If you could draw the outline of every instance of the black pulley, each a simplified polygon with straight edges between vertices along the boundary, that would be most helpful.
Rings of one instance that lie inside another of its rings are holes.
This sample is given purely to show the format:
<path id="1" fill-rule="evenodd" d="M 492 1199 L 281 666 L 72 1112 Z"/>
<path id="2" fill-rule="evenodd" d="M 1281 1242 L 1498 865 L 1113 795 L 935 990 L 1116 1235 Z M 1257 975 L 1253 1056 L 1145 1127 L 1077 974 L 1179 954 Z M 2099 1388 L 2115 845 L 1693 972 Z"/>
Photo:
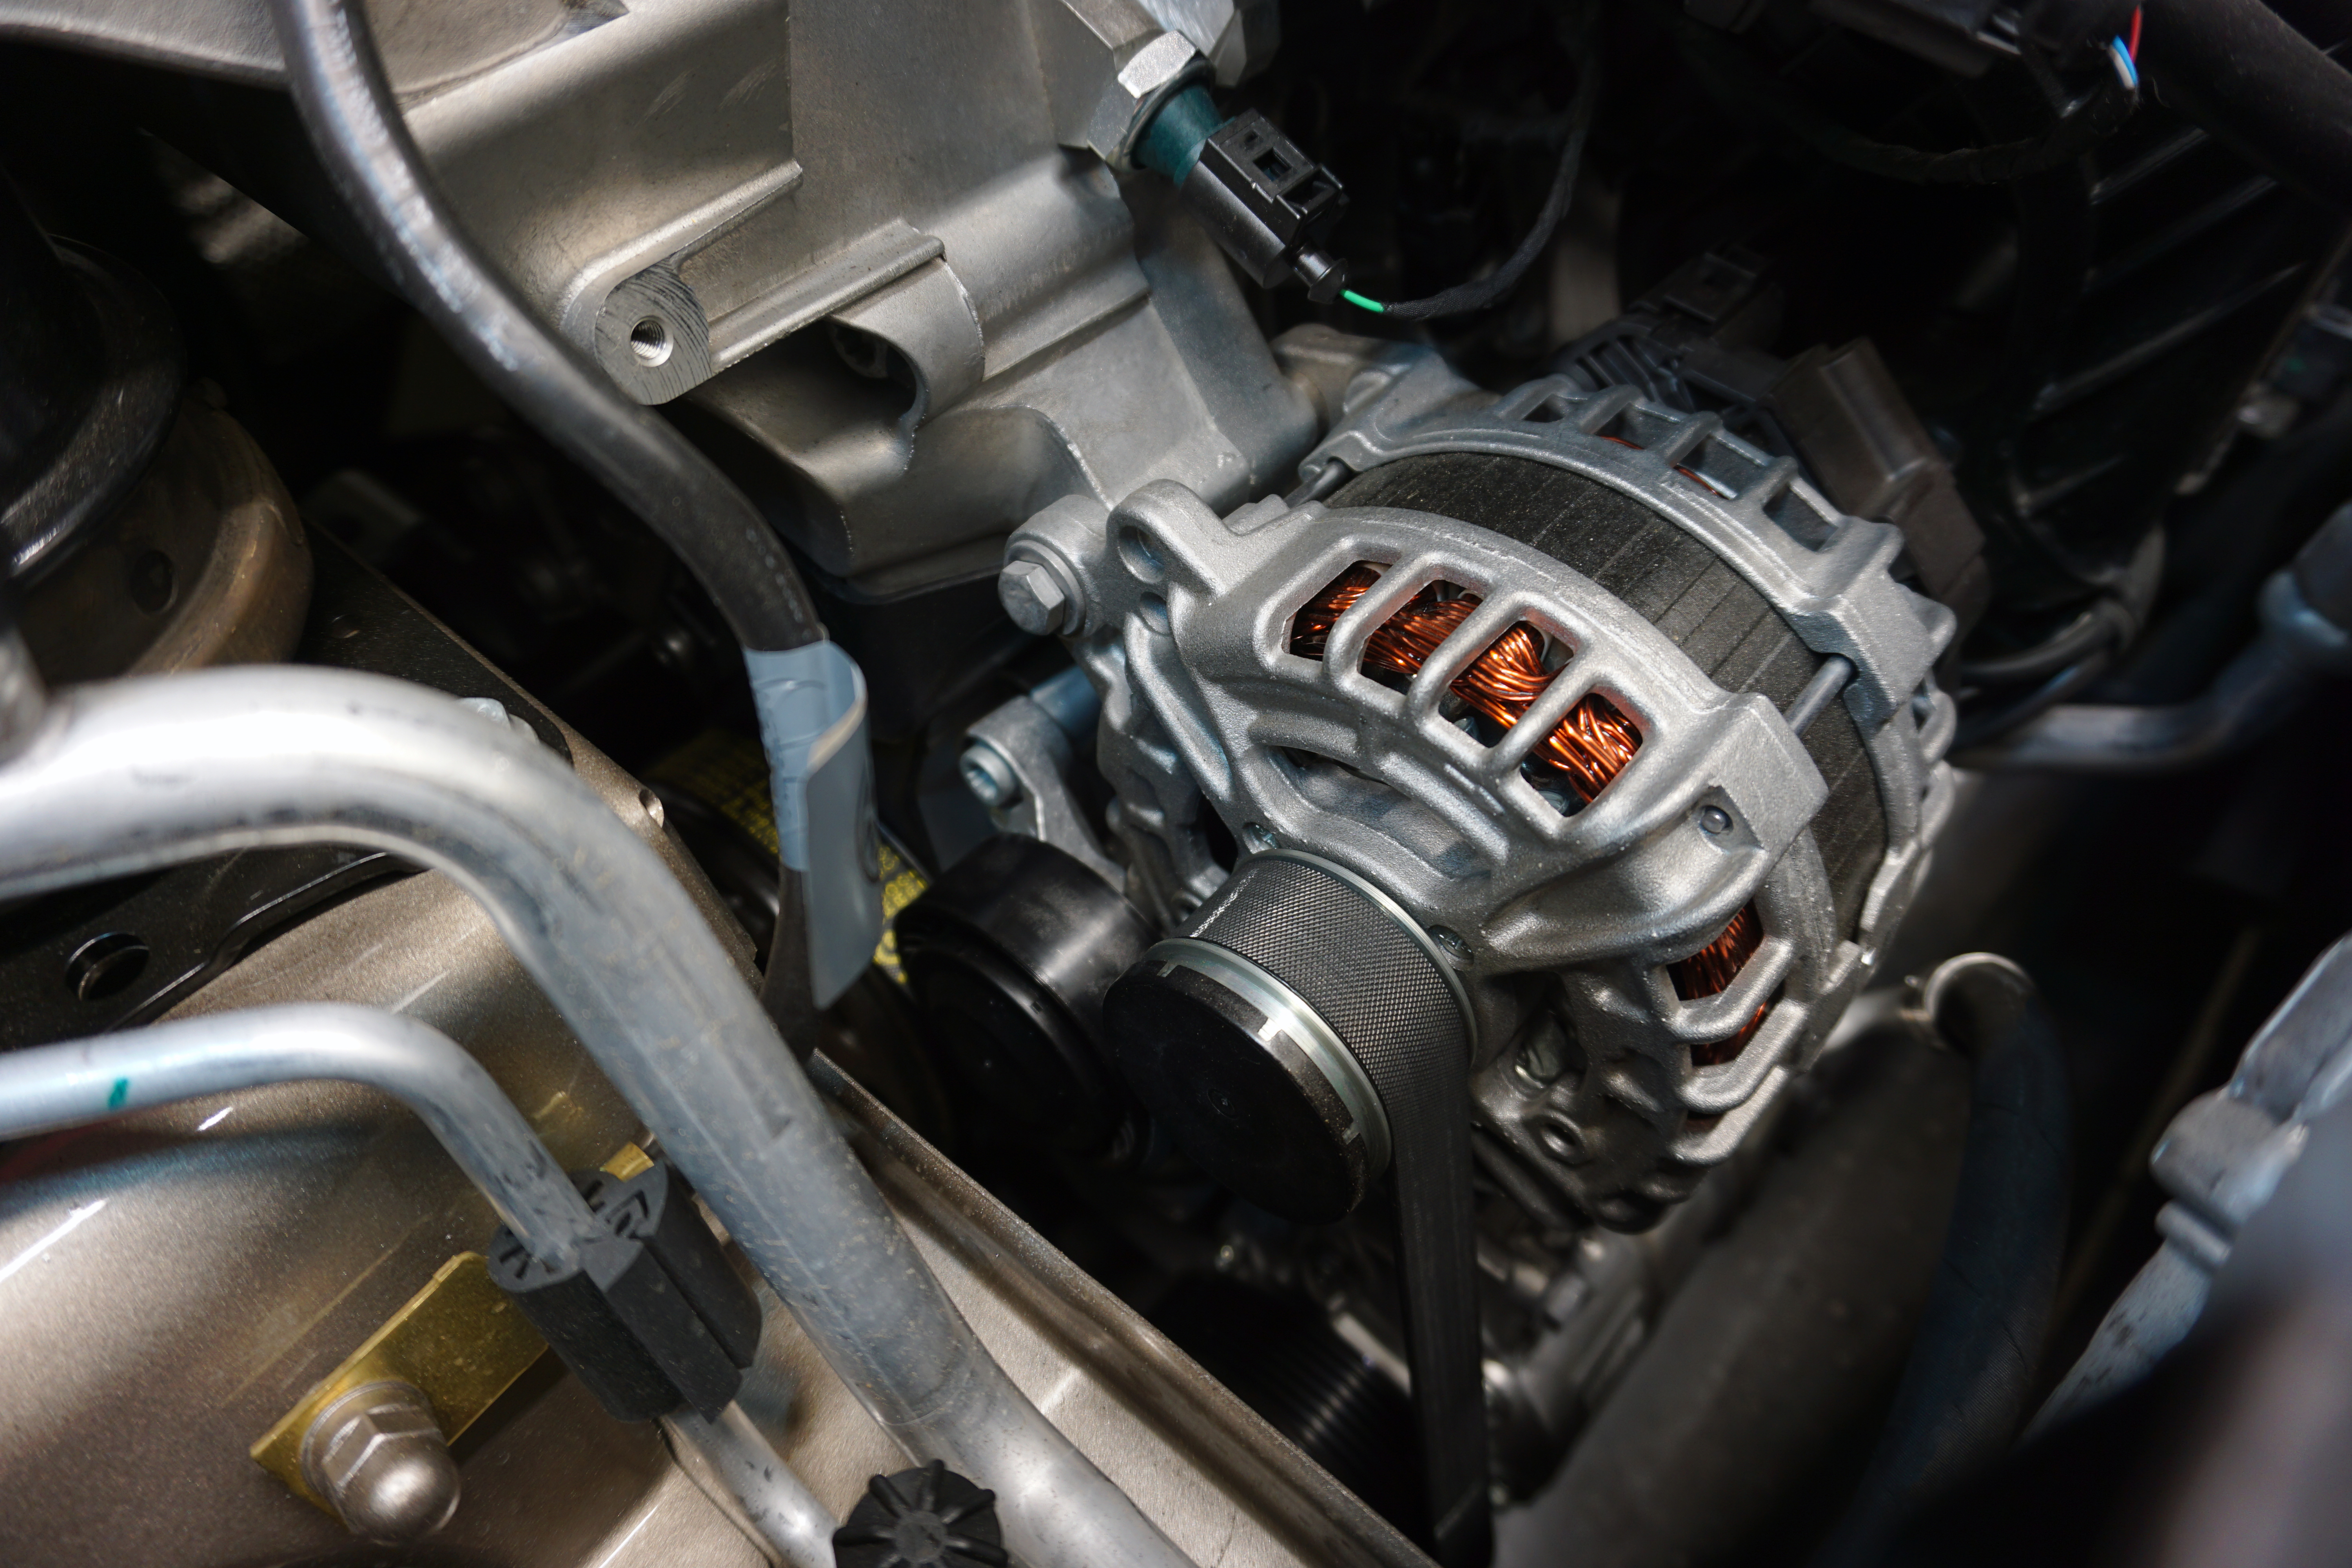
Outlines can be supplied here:
<path id="1" fill-rule="evenodd" d="M 1332 1223 L 1350 1211 L 1392 1165 L 1408 1343 L 1436 1557 L 1449 1567 L 1484 1562 L 1489 1548 L 1486 1425 L 1475 1292 L 1468 1087 L 1474 1022 L 1464 989 L 1441 951 L 1401 907 L 1369 881 L 1317 856 L 1281 849 L 1245 859 L 1181 936 L 1158 942 L 1108 993 L 1104 1022 L 1121 1070 L 1152 1115 L 1202 1169 L 1260 1207 L 1301 1223 Z"/>
<path id="2" fill-rule="evenodd" d="M 1103 994 L 1150 943 L 1150 929 L 1119 892 L 1075 858 L 1034 837 L 1000 834 L 971 852 L 898 916 L 895 930 L 909 986 L 940 1032 L 955 1073 L 1008 1124 L 1067 1153 L 1095 1153 L 1114 1143 L 1131 1121 L 1132 1102 L 1101 1045 Z"/>

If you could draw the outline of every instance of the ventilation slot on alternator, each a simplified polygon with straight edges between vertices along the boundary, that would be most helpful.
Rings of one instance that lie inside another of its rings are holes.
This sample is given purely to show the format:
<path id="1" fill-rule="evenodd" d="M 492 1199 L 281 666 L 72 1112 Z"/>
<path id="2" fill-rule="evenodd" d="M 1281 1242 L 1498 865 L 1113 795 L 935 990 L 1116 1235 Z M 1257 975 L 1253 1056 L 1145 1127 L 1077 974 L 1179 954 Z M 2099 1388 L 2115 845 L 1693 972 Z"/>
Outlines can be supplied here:
<path id="1" fill-rule="evenodd" d="M 1530 753 L 1521 771 L 1533 785 L 1566 815 L 1586 806 L 1632 761 L 1641 743 L 1640 730 L 1614 704 L 1596 692 L 1586 696 Z M 1568 663 L 1568 651 L 1526 621 L 1511 626 L 1452 682 L 1449 694 L 1460 703 L 1466 727 L 1491 746 L 1517 723 Z M 1481 602 L 1480 597 L 1454 584 L 1433 583 L 1391 616 L 1368 638 L 1360 668 L 1365 675 L 1402 690 Z M 1380 578 L 1381 567 L 1360 562 L 1328 585 L 1294 617 L 1290 651 L 1320 660 L 1336 623 Z"/>
<path id="2" fill-rule="evenodd" d="M 1715 940 L 1692 956 L 1669 965 L 1669 973 L 1678 996 L 1688 1002 L 1720 994 L 1728 989 L 1761 944 L 1764 931 L 1753 904 L 1744 907 Z M 1717 1066 L 1734 1060 L 1760 1027 L 1771 1005 L 1768 1000 L 1738 1033 L 1723 1040 L 1693 1044 L 1691 1056 L 1696 1066 Z"/>

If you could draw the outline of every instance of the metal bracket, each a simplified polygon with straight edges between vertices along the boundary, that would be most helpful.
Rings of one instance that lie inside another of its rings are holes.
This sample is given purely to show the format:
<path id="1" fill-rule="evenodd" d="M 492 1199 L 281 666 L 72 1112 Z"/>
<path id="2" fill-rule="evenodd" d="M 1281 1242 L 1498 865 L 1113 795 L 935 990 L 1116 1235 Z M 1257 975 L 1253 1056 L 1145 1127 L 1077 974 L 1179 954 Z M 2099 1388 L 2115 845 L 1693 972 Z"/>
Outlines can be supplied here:
<path id="1" fill-rule="evenodd" d="M 1126 869 L 1103 853 L 1066 780 L 1063 771 L 1072 763 L 1074 744 L 1083 742 L 1091 749 L 1100 700 L 1082 669 L 1074 667 L 988 713 L 971 726 L 961 766 L 969 786 L 986 807 L 998 830 L 1035 837 L 1072 855 L 1116 888 L 1124 889 Z"/>

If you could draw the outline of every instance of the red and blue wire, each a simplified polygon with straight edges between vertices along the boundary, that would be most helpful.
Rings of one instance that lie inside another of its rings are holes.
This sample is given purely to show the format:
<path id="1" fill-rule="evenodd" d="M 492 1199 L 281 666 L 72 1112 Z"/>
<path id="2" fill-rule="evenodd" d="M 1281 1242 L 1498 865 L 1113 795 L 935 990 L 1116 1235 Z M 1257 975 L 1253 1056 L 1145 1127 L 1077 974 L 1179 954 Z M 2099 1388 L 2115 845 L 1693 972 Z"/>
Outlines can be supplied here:
<path id="1" fill-rule="evenodd" d="M 2137 62 L 2141 39 L 2142 10 L 2135 7 L 2126 33 L 2113 37 L 2107 49 L 2126 89 L 2137 90 L 2140 82 Z"/>

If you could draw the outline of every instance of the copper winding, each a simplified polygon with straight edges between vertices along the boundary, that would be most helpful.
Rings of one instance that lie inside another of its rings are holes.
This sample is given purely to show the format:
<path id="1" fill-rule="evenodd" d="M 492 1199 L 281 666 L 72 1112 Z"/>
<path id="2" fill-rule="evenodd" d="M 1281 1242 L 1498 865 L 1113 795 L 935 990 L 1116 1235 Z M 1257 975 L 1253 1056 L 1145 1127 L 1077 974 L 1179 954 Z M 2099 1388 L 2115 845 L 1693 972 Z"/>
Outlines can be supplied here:
<path id="1" fill-rule="evenodd" d="M 1761 943 L 1763 928 L 1752 904 L 1742 908 L 1715 940 L 1695 954 L 1668 966 L 1677 994 L 1688 1001 L 1727 991 Z M 1695 1043 L 1691 1048 L 1695 1066 L 1720 1065 L 1734 1058 L 1760 1027 L 1769 1010 L 1769 1003 L 1761 1006 L 1736 1035 L 1719 1041 Z"/>
<path id="2" fill-rule="evenodd" d="M 1585 696 L 1529 757 L 1558 773 L 1586 805 L 1633 760 L 1642 740 L 1632 720 L 1598 693 Z M 1507 731 L 1516 724 L 1558 673 L 1543 668 L 1543 635 L 1526 622 L 1516 623 L 1451 683 L 1450 692 Z M 1439 584 L 1431 584 L 1390 617 L 1368 638 L 1361 666 L 1367 674 L 1383 670 L 1410 680 L 1481 603 L 1475 595 L 1439 597 Z M 1762 927 L 1752 905 L 1742 909 L 1712 943 L 1669 968 L 1677 994 L 1687 1001 L 1727 990 L 1762 942 Z M 1380 578 L 1380 567 L 1359 563 L 1329 584 L 1300 611 L 1293 622 L 1291 652 L 1320 660 L 1337 623 Z M 1693 1047 L 1694 1062 L 1712 1066 L 1733 1058 L 1760 1026 L 1769 1005 L 1731 1038 Z"/>
<path id="3" fill-rule="evenodd" d="M 1642 741 L 1633 721 L 1597 692 L 1582 699 L 1530 755 L 1561 775 L 1581 802 L 1589 805 L 1633 757 Z M 1507 730 L 1517 723 L 1557 673 L 1543 668 L 1543 636 L 1525 621 L 1512 626 L 1451 683 L 1450 690 L 1468 706 Z M 1475 595 L 1442 599 L 1433 584 L 1376 629 L 1368 641 L 1361 667 L 1370 674 L 1381 669 L 1410 679 L 1481 602 Z M 1320 659 L 1333 626 L 1381 576 L 1380 568 L 1359 563 L 1304 607 L 1294 623 L 1292 652 Z"/>

